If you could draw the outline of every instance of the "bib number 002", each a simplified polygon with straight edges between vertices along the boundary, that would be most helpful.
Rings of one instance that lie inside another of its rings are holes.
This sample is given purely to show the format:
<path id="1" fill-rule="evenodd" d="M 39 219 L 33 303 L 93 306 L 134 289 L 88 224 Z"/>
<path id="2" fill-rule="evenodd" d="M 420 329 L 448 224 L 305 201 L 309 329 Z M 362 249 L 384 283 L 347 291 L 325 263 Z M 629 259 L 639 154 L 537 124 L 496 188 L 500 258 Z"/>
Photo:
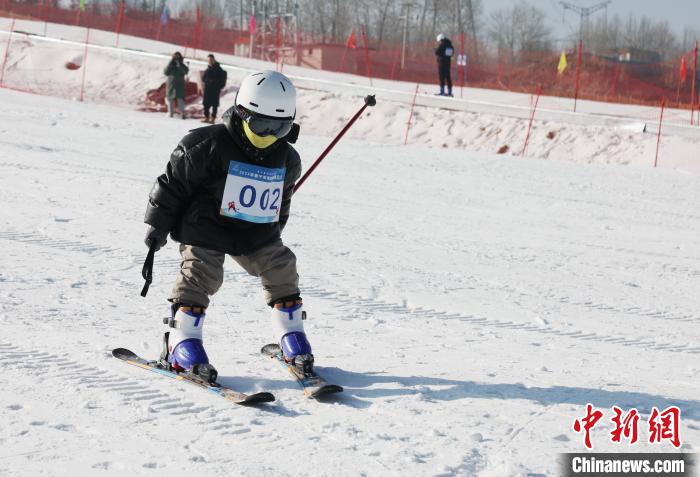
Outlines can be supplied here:
<path id="1" fill-rule="evenodd" d="M 254 223 L 269 223 L 278 221 L 284 183 L 285 169 L 281 168 L 274 169 L 242 163 L 235 161 L 231 161 L 223 195 L 220 211 L 221 215 Z"/>
<path id="2" fill-rule="evenodd" d="M 278 202 L 281 196 L 281 189 L 265 189 L 260 195 L 258 204 L 261 210 L 266 210 L 268 209 L 278 211 Z M 239 203 L 242 207 L 247 208 L 253 207 L 257 199 L 258 191 L 253 185 L 245 185 L 241 190 L 239 198 Z"/>

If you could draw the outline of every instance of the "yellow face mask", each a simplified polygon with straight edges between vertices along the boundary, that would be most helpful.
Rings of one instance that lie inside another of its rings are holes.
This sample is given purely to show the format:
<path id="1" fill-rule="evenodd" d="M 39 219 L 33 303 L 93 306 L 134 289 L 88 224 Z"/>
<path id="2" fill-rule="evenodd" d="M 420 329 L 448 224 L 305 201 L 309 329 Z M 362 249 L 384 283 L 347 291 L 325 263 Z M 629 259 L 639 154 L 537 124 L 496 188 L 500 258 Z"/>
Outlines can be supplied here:
<path id="1" fill-rule="evenodd" d="M 244 133 L 253 146 L 259 149 L 264 149 L 272 145 L 277 139 L 274 135 L 260 136 L 254 133 L 249 127 L 247 121 L 242 121 Z"/>

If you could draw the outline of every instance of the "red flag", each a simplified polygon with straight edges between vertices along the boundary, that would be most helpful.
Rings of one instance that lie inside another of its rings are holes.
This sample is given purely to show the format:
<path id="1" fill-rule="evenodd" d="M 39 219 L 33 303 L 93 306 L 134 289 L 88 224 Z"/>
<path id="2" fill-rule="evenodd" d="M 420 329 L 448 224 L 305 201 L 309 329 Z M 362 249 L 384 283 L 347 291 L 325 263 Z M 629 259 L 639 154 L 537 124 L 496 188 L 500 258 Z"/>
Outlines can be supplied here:
<path id="1" fill-rule="evenodd" d="M 356 49 L 357 46 L 356 41 L 356 36 L 355 29 L 353 28 L 346 42 L 346 46 L 347 48 Z"/>
<path id="2" fill-rule="evenodd" d="M 681 59 L 680 70 L 679 75 L 680 73 L 680 80 L 685 83 L 687 76 L 687 66 L 685 56 L 682 56 Z"/>

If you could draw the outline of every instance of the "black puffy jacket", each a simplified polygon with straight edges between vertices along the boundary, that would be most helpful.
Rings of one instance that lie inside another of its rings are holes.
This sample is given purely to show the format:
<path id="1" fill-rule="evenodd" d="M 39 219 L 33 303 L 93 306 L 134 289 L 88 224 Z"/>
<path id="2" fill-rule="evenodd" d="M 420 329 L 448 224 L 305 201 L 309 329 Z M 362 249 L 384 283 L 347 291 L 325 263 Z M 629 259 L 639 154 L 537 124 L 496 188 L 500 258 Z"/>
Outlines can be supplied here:
<path id="1" fill-rule="evenodd" d="M 220 64 L 217 61 L 214 65 L 208 66 L 202 75 L 203 89 L 203 101 L 205 105 L 215 106 L 219 107 L 219 99 L 221 90 L 224 88 L 227 80 L 227 72 L 221 68 Z"/>
<path id="2" fill-rule="evenodd" d="M 439 46 L 435 50 L 437 61 L 440 66 L 449 66 L 451 62 L 451 59 L 454 53 L 454 49 L 452 43 L 448 38 L 443 38 L 445 39 L 441 40 Z"/>
<path id="3" fill-rule="evenodd" d="M 144 221 L 157 229 L 169 232 L 174 240 L 184 244 L 193 245 L 234 255 L 246 255 L 279 238 L 281 231 L 288 219 L 293 187 L 301 174 L 301 164 L 298 152 L 285 140 L 280 140 L 265 150 L 255 149 L 243 135 L 239 118 L 229 110 L 223 115 L 224 124 L 208 126 L 193 130 L 182 139 L 171 155 L 166 171 L 156 181 L 150 193 Z M 226 208 L 222 201 L 231 161 L 271 169 L 285 168 L 282 194 L 278 204 L 278 221 L 267 223 L 255 223 L 222 215 L 222 209 Z"/>

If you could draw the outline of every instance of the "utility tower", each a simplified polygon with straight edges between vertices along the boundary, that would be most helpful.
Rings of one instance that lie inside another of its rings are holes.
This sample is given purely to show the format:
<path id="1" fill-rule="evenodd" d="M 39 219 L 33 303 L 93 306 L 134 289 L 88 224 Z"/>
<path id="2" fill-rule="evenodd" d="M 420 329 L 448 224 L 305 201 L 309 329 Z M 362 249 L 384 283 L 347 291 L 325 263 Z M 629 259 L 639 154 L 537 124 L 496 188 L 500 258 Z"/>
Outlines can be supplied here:
<path id="1" fill-rule="evenodd" d="M 287 0 L 251 0 L 250 5 L 251 14 L 255 17 L 257 26 L 251 41 L 251 56 L 265 60 L 299 64 L 297 17 L 298 9 L 298 3 Z"/>
<path id="2" fill-rule="evenodd" d="M 611 0 L 608 0 L 589 7 L 583 7 L 563 1 L 558 2 L 563 6 L 565 12 L 567 10 L 572 10 L 580 15 L 579 38 L 579 43 L 583 38 L 583 32 L 584 18 L 586 21 L 586 25 L 588 25 L 588 21 L 590 16 L 594 13 L 604 8 L 607 9 L 607 6 L 611 3 Z"/>

